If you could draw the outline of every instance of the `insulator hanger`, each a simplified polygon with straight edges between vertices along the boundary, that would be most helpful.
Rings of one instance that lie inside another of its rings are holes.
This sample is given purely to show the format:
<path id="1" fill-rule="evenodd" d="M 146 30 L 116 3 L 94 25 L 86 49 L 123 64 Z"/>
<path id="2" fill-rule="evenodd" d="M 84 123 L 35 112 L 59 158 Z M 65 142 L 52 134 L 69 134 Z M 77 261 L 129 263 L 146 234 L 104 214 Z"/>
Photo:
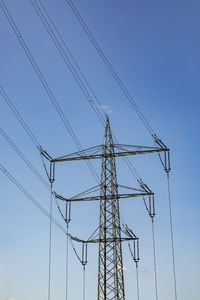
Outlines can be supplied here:
<path id="1" fill-rule="evenodd" d="M 162 149 L 166 149 L 166 151 L 164 151 L 164 162 L 163 159 L 161 157 L 160 153 L 158 153 L 161 163 L 166 173 L 169 173 L 171 169 L 170 164 L 170 152 L 169 148 L 165 145 L 161 139 L 160 139 L 154 134 L 153 136 L 155 143 L 159 145 Z"/>
<path id="2" fill-rule="evenodd" d="M 66 202 L 66 208 L 65 221 L 67 225 L 68 226 L 71 220 L 71 202 Z"/>
<path id="3" fill-rule="evenodd" d="M 82 243 L 82 256 L 81 263 L 83 267 L 83 300 L 85 300 L 86 296 L 86 282 L 85 278 L 86 274 L 84 273 L 86 273 L 86 269 L 85 268 L 88 261 L 87 260 L 87 243 Z"/>
<path id="4" fill-rule="evenodd" d="M 137 239 L 133 241 L 133 251 L 131 248 L 130 243 L 128 243 L 129 248 L 132 258 L 135 263 L 136 269 L 136 274 L 137 290 L 137 298 L 138 300 L 140 299 L 139 284 L 139 279 L 138 268 L 138 264 L 140 260 L 139 253 L 139 240 L 137 237 Z"/>
<path id="5" fill-rule="evenodd" d="M 144 197 L 143 198 L 144 203 L 147 211 L 152 220 L 153 223 L 153 220 L 156 214 L 155 213 L 155 206 L 154 195 L 150 195 L 149 198 L 148 205 Z"/>
<path id="6" fill-rule="evenodd" d="M 82 246 L 82 257 L 81 261 L 83 268 L 84 270 L 85 268 L 85 267 L 88 261 L 87 260 L 87 243 L 84 243 L 83 241 Z"/>
<path id="7" fill-rule="evenodd" d="M 46 150 L 42 149 L 42 147 L 40 147 L 40 152 L 41 156 L 45 157 L 49 162 L 50 164 L 49 169 L 49 173 L 46 166 L 43 160 L 43 164 L 47 175 L 52 188 L 53 183 L 55 180 L 55 162 L 52 162 L 52 157 L 48 154 Z M 63 218 L 67 225 L 67 229 L 71 220 L 71 202 L 66 202 L 66 205 L 65 216 L 63 215 L 59 206 L 58 204 L 58 208 Z M 54 191 L 54 196 L 56 196 L 56 194 Z"/>
<path id="8" fill-rule="evenodd" d="M 131 255 L 133 259 L 136 264 L 136 267 L 138 267 L 138 264 L 140 260 L 139 253 L 139 239 L 137 239 L 133 241 L 133 251 L 131 248 L 130 243 L 128 244 Z"/>
<path id="9" fill-rule="evenodd" d="M 153 217 L 154 218 L 156 214 L 155 213 L 155 206 L 154 195 L 150 196 L 149 197 L 149 214 L 153 221 Z"/>
<path id="10" fill-rule="evenodd" d="M 52 187 L 52 185 L 55 180 L 55 162 L 51 162 L 52 158 L 47 152 L 48 151 L 44 150 L 40 145 L 40 147 L 39 151 L 40 149 L 41 158 L 42 156 L 44 157 L 50 162 L 49 171 L 49 173 L 46 166 L 43 160 L 42 158 L 44 169 L 45 168 L 46 173 L 48 178 L 51 185 Z"/>
<path id="11" fill-rule="evenodd" d="M 143 198 L 144 203 L 147 211 L 152 220 L 153 223 L 153 218 L 154 218 L 156 214 L 155 213 L 155 205 L 154 194 L 146 184 L 141 180 L 140 179 L 139 183 L 142 189 L 143 188 L 147 193 L 151 193 L 151 195 L 149 195 L 148 201 L 148 205 L 144 197 Z"/>
<path id="12" fill-rule="evenodd" d="M 53 162 L 54 163 L 50 162 L 50 167 L 49 176 L 49 180 L 51 184 L 52 185 L 55 180 L 55 163 Z"/>
<path id="13" fill-rule="evenodd" d="M 134 241 L 133 240 L 134 252 L 134 257 L 133 258 L 136 264 L 136 266 L 137 266 L 140 259 L 139 254 L 139 239 Z"/>
<path id="14" fill-rule="evenodd" d="M 141 180 L 139 180 L 139 183 L 142 189 L 143 189 L 148 193 L 152 193 L 150 194 L 148 200 L 149 198 L 148 204 L 147 204 L 145 199 L 143 196 L 144 203 L 146 208 L 149 215 L 152 219 L 152 222 L 155 215 L 155 207 L 154 194 L 146 184 Z"/>

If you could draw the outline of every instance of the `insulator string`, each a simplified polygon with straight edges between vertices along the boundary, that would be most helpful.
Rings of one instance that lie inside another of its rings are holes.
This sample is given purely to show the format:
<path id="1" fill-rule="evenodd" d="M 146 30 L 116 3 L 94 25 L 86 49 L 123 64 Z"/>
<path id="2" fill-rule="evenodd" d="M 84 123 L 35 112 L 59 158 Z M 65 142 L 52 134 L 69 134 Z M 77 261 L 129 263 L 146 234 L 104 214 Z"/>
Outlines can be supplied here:
<path id="1" fill-rule="evenodd" d="M 66 248 L 66 300 L 68 299 L 68 285 L 69 269 L 69 233 L 68 235 L 69 231 L 69 224 L 67 224 L 67 233 Z"/>
<path id="2" fill-rule="evenodd" d="M 77 137 L 66 116 L 58 103 L 58 102 L 48 83 L 40 69 L 37 63 L 30 50 L 22 36 L 11 15 L 3 0 L 0 0 L 0 5 L 8 21 L 14 32 L 24 51 L 33 68 L 37 75 L 41 83 L 51 102 L 63 123 L 68 132 L 72 138 L 75 144 L 80 151 L 83 151 L 83 149 L 78 138 Z M 97 182 L 99 183 L 99 177 L 90 161 L 86 160 L 86 162 L 92 173 Z"/>

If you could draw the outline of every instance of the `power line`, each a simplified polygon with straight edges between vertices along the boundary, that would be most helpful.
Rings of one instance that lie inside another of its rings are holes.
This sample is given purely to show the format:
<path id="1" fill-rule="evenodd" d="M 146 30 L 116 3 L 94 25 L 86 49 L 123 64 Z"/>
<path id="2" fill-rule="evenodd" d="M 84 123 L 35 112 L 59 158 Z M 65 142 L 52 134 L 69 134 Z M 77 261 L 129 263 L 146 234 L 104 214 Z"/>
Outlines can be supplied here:
<path id="1" fill-rule="evenodd" d="M 136 280 L 137 294 L 137 299 L 140 300 L 140 293 L 139 290 L 140 292 L 139 287 L 139 279 L 138 268 L 138 264 L 136 264 Z"/>
<path id="2" fill-rule="evenodd" d="M 27 124 L 19 113 L 11 100 L 8 96 L 4 89 L 0 86 L 0 93 L 20 123 L 36 147 L 39 149 L 41 148 L 39 141 L 37 139 Z M 48 190 L 52 190 L 51 189 L 49 185 L 42 176 L 34 167 L 31 163 L 24 155 L 21 151 L 6 133 L 2 128 L 0 128 L 0 132 L 5 139 L 19 156 L 26 164 Z M 62 213 L 56 197 L 54 197 L 57 207 L 63 219 L 65 220 L 65 219 Z M 46 171 L 46 168 L 44 162 L 43 163 Z M 41 155 L 42 160 L 43 162 L 43 158 Z"/>
<path id="3" fill-rule="evenodd" d="M 48 213 L 44 207 L 40 204 L 39 203 L 16 179 L 12 176 L 10 172 L 8 172 L 6 168 L 0 163 L 0 169 L 5 176 L 24 194 L 40 211 L 56 225 L 64 234 L 70 238 L 70 241 L 72 245 L 73 250 L 79 261 L 82 263 L 73 244 L 72 239 L 73 238 L 69 232 L 52 216 Z"/>
<path id="4" fill-rule="evenodd" d="M 50 299 L 51 283 L 51 243 L 52 237 L 51 239 L 52 232 L 51 225 L 53 221 L 67 236 L 67 246 L 69 237 L 71 238 L 71 237 L 68 230 L 68 225 L 66 232 L 63 228 L 52 216 L 52 203 L 53 191 L 52 189 L 39 173 L 28 160 L 14 143 L 8 136 L 2 128 L 0 128 L 0 132 L 5 139 L 10 145 L 26 164 L 31 170 L 51 193 L 50 206 L 50 213 L 47 212 L 25 189 L 20 184 L 0 163 L 0 169 L 17 187 L 38 207 L 50 220 L 49 242 L 49 272 L 48 293 L 48 299 Z M 54 197 L 57 207 L 61 215 L 65 222 L 65 219 L 62 213 L 59 205 L 57 201 L 56 197 Z M 73 250 L 75 249 L 73 245 Z M 75 255 L 76 253 L 76 249 L 75 251 Z"/>
<path id="5" fill-rule="evenodd" d="M 24 40 L 12 17 L 3 0 L 0 0 L 1 2 L 0 4 L 3 11 L 7 19 L 15 34 L 26 54 L 31 64 L 37 75 L 45 90 L 48 95 L 50 100 L 61 119 L 65 127 L 69 133 L 78 149 L 83 152 L 83 149 L 78 139 L 73 130 L 66 117 L 58 103 L 51 89 L 39 68 L 25 41 Z M 99 178 L 96 172 L 91 163 L 91 162 L 87 161 L 86 162 L 97 182 L 99 182 Z"/>
<path id="6" fill-rule="evenodd" d="M 20 123 L 30 138 L 37 148 L 41 147 L 38 141 L 34 135 L 29 128 L 27 124 L 23 119 L 10 99 L 5 91 L 1 85 L 0 87 L 0 93 L 3 98 L 9 107 Z"/>
<path id="7" fill-rule="evenodd" d="M 69 236 L 67 236 L 66 247 L 66 284 L 65 295 L 65 299 L 67 300 L 68 298 L 68 284 L 69 270 L 68 272 L 69 268 Z M 68 225 L 70 224 L 67 224 L 67 234 L 68 232 L 68 228 L 69 226 Z"/>
<path id="8" fill-rule="evenodd" d="M 77 19 L 83 29 L 89 38 L 93 45 L 97 51 L 97 52 L 107 67 L 113 77 L 120 88 L 139 117 L 151 135 L 154 136 L 155 134 L 150 124 L 146 119 L 136 103 L 133 98 L 130 94 L 125 85 L 122 81 L 112 65 L 106 56 L 104 52 L 97 41 L 94 36 L 91 32 L 86 23 L 75 6 L 71 0 L 66 0 L 66 1 Z"/>
<path id="9" fill-rule="evenodd" d="M 168 202 L 169 208 L 170 226 L 171 239 L 172 255 L 173 272 L 174 290 L 175 296 L 175 300 L 177 300 L 177 290 L 176 277 L 176 273 L 175 256 L 174 243 L 173 224 L 172 209 L 171 200 L 170 183 L 169 176 L 169 172 L 167 172 L 167 176 L 168 190 Z"/>
<path id="10" fill-rule="evenodd" d="M 3 1 L 4 0 L 1 0 L 1 7 L 5 14 L 16 36 L 24 50 L 30 62 L 39 78 L 53 105 L 71 136 L 74 142 L 79 150 L 83 151 L 83 149 L 80 143 L 73 130 L 61 109 L 47 82 L 41 72 L 36 62 L 31 53 L 22 36 L 13 19 Z M 40 147 L 39 143 L 35 137 L 29 130 L 27 125 L 23 120 L 10 99 L 1 86 L 0 88 L 0 92 L 2 96 L 22 125 L 34 143 L 37 147 Z M 87 164 L 90 170 L 97 182 L 99 182 L 99 177 L 92 165 L 90 161 L 86 161 Z M 134 174 L 135 178 L 137 173 L 134 167 L 132 165 L 132 169 L 129 165 L 130 171 Z M 101 117 L 98 117 L 101 122 L 102 124 L 102 120 Z M 98 106 L 95 106 L 97 110 L 98 110 Z M 128 161 L 128 158 L 125 159 Z M 91 101 L 89 101 L 91 105 Z M 129 164 L 130 166 L 130 161 Z"/>
<path id="11" fill-rule="evenodd" d="M 57 35 L 61 41 L 64 47 L 69 55 L 69 56 L 77 69 L 89 90 L 97 102 L 99 106 L 103 112 L 105 114 L 106 114 L 102 106 L 102 105 L 96 95 L 91 85 L 88 81 L 85 74 L 83 72 L 78 64 L 69 47 L 66 43 L 62 37 L 62 36 L 56 26 L 49 14 L 47 10 L 41 0 L 39 0 L 39 2 L 45 13 L 50 23 L 54 29 Z M 98 108 L 97 105 L 96 107 Z"/>
<path id="12" fill-rule="evenodd" d="M 19 156 L 26 164 L 31 170 L 38 178 L 47 189 L 50 190 L 50 186 L 30 162 L 24 155 L 16 145 L 9 137 L 4 130 L 0 127 L 0 132 L 1 134 L 4 138 L 14 150 Z"/>
<path id="13" fill-rule="evenodd" d="M 51 191 L 51 187 L 50 186 L 42 176 L 35 168 L 32 164 L 24 155 L 21 151 L 1 127 L 0 128 L 0 132 L 1 134 L 8 143 L 18 155 L 25 163 L 36 176 L 49 191 Z M 40 144 L 31 130 L 28 126 L 27 124 L 19 113 L 14 105 L 11 100 L 3 89 L 4 88 L 0 87 L 0 92 L 2 96 L 16 117 L 34 144 L 39 150 L 40 148 Z M 65 221 L 65 219 L 62 213 L 56 197 L 54 197 L 54 200 L 59 211 L 64 221 Z M 45 166 L 44 163 L 43 161 L 43 165 Z"/>
<path id="14" fill-rule="evenodd" d="M 30 62 L 39 78 L 49 97 L 53 105 L 71 136 L 78 149 L 84 151 L 80 143 L 73 130 L 61 109 L 57 101 L 45 79 L 25 42 L 14 21 L 5 5 L 3 1 L 1 1 L 5 7 L 1 6 L 10 24 L 14 31 L 14 32 L 23 48 Z M 29 129 L 27 125 L 22 118 L 14 106 L 11 100 L 6 93 L 2 87 L 0 87 L 0 92 L 2 96 L 11 109 L 34 143 L 38 147 L 40 147 L 39 142 Z M 84 93 L 97 116 L 102 125 L 104 125 L 103 121 L 104 119 L 100 111 L 88 93 L 86 94 Z M 60 46 L 62 51 L 61 54 L 66 63 L 70 68 L 69 62 L 70 62 L 66 55 L 65 51 L 64 51 L 59 42 L 53 34 L 49 31 L 50 27 L 47 28 L 47 30 L 54 42 L 54 44 L 56 40 L 59 44 L 57 45 L 58 50 L 59 50 L 58 45 Z M 139 179 L 140 177 L 136 170 L 133 166 L 128 158 L 125 158 L 126 162 L 129 168 L 136 179 Z M 86 162 L 97 182 L 99 182 L 99 178 L 97 174 L 90 161 L 86 161 Z M 96 99 L 102 108 L 101 104 L 95 94 L 85 77 L 83 73 L 82 73 L 87 83 Z M 84 87 L 83 92 L 88 90 L 85 87 L 78 74 L 76 73 L 77 78 L 82 85 L 80 87 Z M 71 70 L 73 73 L 73 66 L 71 63 Z M 78 65 L 74 58 L 73 58 L 77 66 Z M 106 112 L 102 109 L 104 113 Z M 116 141 L 118 140 L 114 137 Z"/>
<path id="15" fill-rule="evenodd" d="M 67 231 L 51 216 L 50 215 L 45 209 L 42 205 L 40 205 L 38 201 L 21 185 L 7 170 L 0 162 L 0 169 L 4 175 L 8 177 L 11 182 L 13 182 L 14 185 L 30 200 L 45 216 L 52 220 L 53 223 L 65 234 L 67 234 Z"/>
<path id="16" fill-rule="evenodd" d="M 97 108 L 95 103 L 92 101 L 91 96 L 80 77 L 78 73 L 71 62 L 66 54 L 64 49 L 56 36 L 50 26 L 49 23 L 42 12 L 40 8 L 35 0 L 31 0 L 31 2 L 37 14 L 44 26 L 47 31 L 53 42 L 63 59 L 66 65 L 69 69 L 78 85 L 82 91 L 85 97 L 88 101 L 97 117 L 103 126 L 104 126 L 105 120 L 98 108 Z M 44 13 L 47 13 L 46 9 Z M 50 18 L 47 15 L 48 19 Z"/>
<path id="17" fill-rule="evenodd" d="M 49 191 L 51 191 L 51 187 L 50 186 L 45 180 L 42 176 L 35 168 L 32 164 L 25 156 L 21 151 L 1 127 L 0 128 L 0 132 L 1 134 L 8 143 L 18 155 L 25 163 L 36 176 Z M 34 140 L 30 137 L 34 136 L 35 140 L 37 140 L 38 146 L 39 144 L 39 143 L 37 139 L 35 137 L 30 129 L 27 124 L 21 116 L 17 111 L 15 107 L 12 103 L 10 99 L 9 100 L 8 104 L 12 104 L 12 110 L 13 112 L 17 112 L 16 116 L 22 125 L 24 124 L 27 126 L 23 126 L 23 127 L 35 145 Z M 59 211 L 61 215 L 65 222 L 65 219 L 62 213 L 56 197 L 54 197 L 55 202 Z M 19 116 L 20 118 L 17 117 Z"/>
<path id="18" fill-rule="evenodd" d="M 52 185 L 51 183 L 51 187 L 50 202 L 50 210 L 49 208 L 50 213 L 49 228 L 49 266 L 48 287 L 48 300 L 52 299 L 51 298 L 51 264 L 52 260 L 51 262 L 52 250 L 52 191 L 53 193 L 52 189 Z M 68 239 L 68 236 L 67 237 Z"/>
<path id="19" fill-rule="evenodd" d="M 38 148 L 40 148 L 40 144 L 30 129 L 27 124 L 23 119 L 10 99 L 5 91 L 1 86 L 0 89 L 0 93 L 10 108 L 29 136 L 33 142 L 37 147 Z M 44 184 L 48 189 L 50 188 L 43 178 L 42 177 L 25 157 L 22 153 L 6 134 L 4 130 L 2 129 L 1 128 L 1 133 L 7 141 L 17 153 L 24 161 L 35 174 Z M 33 58 L 20 33 L 13 20 L 11 16 L 6 8 L 5 4 L 1 1 L 5 7 L 5 11 L 3 8 L 1 3 L 2 8 L 7 17 L 11 17 L 8 20 L 18 38 L 24 49 L 29 59 Z M 129 166 L 132 170 L 132 173 L 137 177 L 135 168 L 131 165 L 131 162 L 127 159 L 127 163 L 129 161 Z M 34 68 L 34 69 L 39 71 L 38 75 L 40 75 L 41 74 L 39 69 L 38 69 L 37 65 L 33 59 L 31 62 Z M 59 211 L 60 211 L 59 205 L 58 205 L 57 201 L 56 201 Z M 41 79 L 44 77 L 38 77 Z M 46 81 L 42 82 L 43 83 Z"/>
<path id="20" fill-rule="evenodd" d="M 52 195 L 53 197 L 52 184 L 51 187 L 48 184 L 34 167 L 19 149 L 16 145 L 8 136 L 2 128 L 0 128 L 0 132 L 4 138 L 31 170 L 34 173 L 47 189 L 51 191 L 50 208 L 50 212 L 49 216 L 50 220 L 49 229 L 49 265 L 48 286 L 48 299 L 50 299 L 51 293 L 51 259 L 52 237 Z M 9 106 L 21 124 L 32 141 L 37 147 L 38 149 L 40 148 L 38 140 L 35 137 L 30 129 L 27 124 L 18 112 L 14 105 L 3 89 L 2 87 L 1 89 L 3 93 L 2 95 L 5 100 L 7 100 L 6 102 Z M 61 215 L 65 222 L 65 219 L 62 213 L 56 197 L 54 197 L 57 207 Z M 67 262 L 66 267 L 66 300 L 67 298 L 67 290 L 68 272 L 67 268 L 68 264 Z M 67 232 L 66 230 L 67 240 L 67 261 L 68 259 L 68 242 L 69 238 L 68 225 L 67 228 Z M 73 250 L 75 249 L 73 246 Z M 37 141 L 36 143 L 34 142 Z M 76 250 L 75 253 L 76 255 Z"/>
<path id="21" fill-rule="evenodd" d="M 100 122 L 104 126 L 106 114 L 100 102 L 91 86 L 83 72 L 78 65 L 78 64 L 71 52 L 69 48 L 66 44 L 54 23 L 50 17 L 47 10 L 40 0 L 39 2 L 46 15 L 48 19 L 48 21 L 45 17 L 40 8 L 35 0 L 30 0 L 37 14 L 45 28 L 64 61 L 64 62 L 70 70 L 72 74 L 92 108 Z M 128 158 L 124 158 L 126 163 L 131 172 L 138 181 L 140 178 L 139 174 L 133 166 L 131 162 Z M 78 71 L 77 73 L 75 69 L 61 44 L 58 39 L 59 38 L 60 39 L 68 53 L 71 59 Z M 97 103 L 103 112 L 105 116 L 102 116 L 101 111 L 92 99 L 93 96 L 97 102 Z M 51 24 L 55 31 L 54 33 L 50 25 Z M 114 139 L 118 144 L 118 142 L 115 136 Z M 84 80 L 87 86 L 85 86 L 83 80 Z M 81 78 L 78 73 L 79 71 Z M 58 38 L 56 36 L 57 33 Z M 90 95 L 90 91 L 92 95 Z M 83 78 L 82 81 L 81 77 Z"/>

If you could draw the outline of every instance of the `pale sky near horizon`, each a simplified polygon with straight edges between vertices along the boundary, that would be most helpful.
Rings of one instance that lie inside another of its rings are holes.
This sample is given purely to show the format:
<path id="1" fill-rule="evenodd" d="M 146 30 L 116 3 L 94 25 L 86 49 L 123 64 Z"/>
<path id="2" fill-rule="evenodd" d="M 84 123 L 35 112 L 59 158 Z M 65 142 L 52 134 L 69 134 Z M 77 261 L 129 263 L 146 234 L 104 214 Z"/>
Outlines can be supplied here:
<path id="1" fill-rule="evenodd" d="M 174 230 L 178 300 L 200 300 L 199 272 L 200 264 L 199 218 L 200 204 L 198 191 L 199 183 L 199 168 L 200 62 L 200 17 L 200 2 L 181 0 L 173 1 L 147 0 L 139 1 L 73 0 L 74 3 L 107 56 L 156 133 L 171 150 L 171 188 Z M 48 241 L 49 221 L 0 171 L 1 187 L 0 231 L 0 300 L 47 300 L 48 268 Z M 43 147 L 53 156 L 59 156 L 77 151 L 76 147 L 57 114 L 0 7 L 0 85 L 4 88 Z M 102 143 L 104 130 L 49 37 L 29 0 L 6 0 L 5 2 L 19 29 L 81 144 L 85 148 Z M 109 116 L 113 132 L 120 143 L 155 146 L 151 137 L 110 75 L 102 61 L 75 18 L 65 0 L 41 0 L 45 6 L 94 90 L 102 106 Z M 142 178 L 155 193 L 156 209 L 155 228 L 156 238 L 158 290 L 159 300 L 174 300 L 168 204 L 166 175 L 156 154 L 130 158 Z M 140 199 L 127 199 L 119 202 L 122 216 L 140 239 L 140 249 L 141 260 L 139 266 L 140 293 L 141 299 L 155 300 L 155 294 L 151 226 L 151 222 Z M 48 211 L 49 205 L 49 193 L 8 144 L 1 135 L 0 162 Z M 95 181 L 84 162 L 74 162 L 57 165 L 55 187 L 56 191 L 69 197 L 95 185 Z M 0 95 L 0 125 L 45 179 L 45 175 L 38 151 L 10 110 Z M 53 225 L 52 272 L 52 299 L 65 299 L 65 268 L 66 242 L 64 234 Z M 87 238 L 98 225 L 99 208 L 97 203 L 73 204 L 70 231 L 78 237 Z M 69 281 L 69 300 L 82 298 L 82 269 L 70 246 Z M 91 245 L 89 249 L 86 277 L 86 300 L 95 299 L 97 290 L 97 247 Z M 123 247 L 126 300 L 136 299 L 136 284 L 135 267 L 125 244 Z M 117 159 L 118 182 L 125 185 L 137 187 L 136 181 L 122 160 Z M 54 217 L 64 226 L 55 204 L 53 210 Z M 100 162 L 95 162 L 94 167 L 100 173 Z M 76 245 L 78 253 L 80 246 Z"/>

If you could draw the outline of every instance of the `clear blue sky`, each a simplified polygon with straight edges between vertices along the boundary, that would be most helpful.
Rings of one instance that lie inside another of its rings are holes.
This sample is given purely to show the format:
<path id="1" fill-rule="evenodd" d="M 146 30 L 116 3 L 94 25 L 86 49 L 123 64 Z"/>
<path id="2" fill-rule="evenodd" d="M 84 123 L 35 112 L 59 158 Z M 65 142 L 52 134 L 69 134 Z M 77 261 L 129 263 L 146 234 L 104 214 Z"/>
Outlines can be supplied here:
<path id="1" fill-rule="evenodd" d="M 115 1 L 73 0 L 75 4 L 114 67 L 157 134 L 171 148 L 171 186 L 174 226 L 178 296 L 182 300 L 198 300 L 200 296 L 199 280 L 200 256 L 199 228 L 200 224 L 199 212 L 200 208 L 198 188 L 199 184 L 199 144 L 200 86 L 199 82 L 200 64 L 200 20 L 199 15 L 200 1 L 155 1 Z M 12 299 L 21 300 L 47 299 L 48 254 L 48 238 L 49 222 L 42 213 L 0 172 L 1 188 L 0 233 L 0 300 Z M 0 84 L 6 91 L 43 147 L 53 156 L 57 156 L 77 151 L 77 149 L 50 102 L 1 9 L 0 10 Z M 17 1 L 7 0 L 6 4 L 18 27 L 82 145 L 85 148 L 102 143 L 104 130 L 65 65 L 29 1 L 21 0 Z M 154 145 L 151 137 L 108 72 L 64 0 L 55 1 L 43 0 L 51 16 L 88 79 L 100 101 L 109 115 L 114 134 L 121 143 L 128 144 Z M 155 193 L 157 215 L 156 226 L 158 285 L 159 299 L 166 300 L 173 299 L 173 286 L 166 176 L 156 155 L 133 157 L 132 161 L 142 178 Z M 155 300 L 151 228 L 151 224 L 140 199 L 121 201 L 121 214 L 141 241 L 140 284 L 141 299 Z M 5 141 L 1 136 L 1 157 L 0 161 L 43 206 L 48 209 L 49 201 L 49 193 Z M 56 171 L 55 190 L 68 196 L 73 195 L 96 184 L 86 165 L 82 162 L 59 165 Z M 0 125 L 43 176 L 45 175 L 38 152 L 1 97 L 0 99 Z M 52 284 L 52 300 L 65 297 L 65 255 L 66 243 L 64 234 L 53 225 Z M 98 204 L 85 204 L 73 205 L 71 232 L 83 238 L 88 237 L 98 223 Z M 80 299 L 82 295 L 82 276 L 81 267 L 70 247 L 69 299 Z M 89 247 L 89 260 L 87 268 L 87 300 L 95 299 L 97 288 L 97 247 Z M 124 258 L 127 300 L 136 299 L 135 267 L 125 246 Z M 134 178 L 122 161 L 117 160 L 119 183 L 131 186 L 137 186 Z M 54 207 L 54 217 L 62 223 L 56 207 Z M 100 163 L 93 166 L 100 172 Z"/>

